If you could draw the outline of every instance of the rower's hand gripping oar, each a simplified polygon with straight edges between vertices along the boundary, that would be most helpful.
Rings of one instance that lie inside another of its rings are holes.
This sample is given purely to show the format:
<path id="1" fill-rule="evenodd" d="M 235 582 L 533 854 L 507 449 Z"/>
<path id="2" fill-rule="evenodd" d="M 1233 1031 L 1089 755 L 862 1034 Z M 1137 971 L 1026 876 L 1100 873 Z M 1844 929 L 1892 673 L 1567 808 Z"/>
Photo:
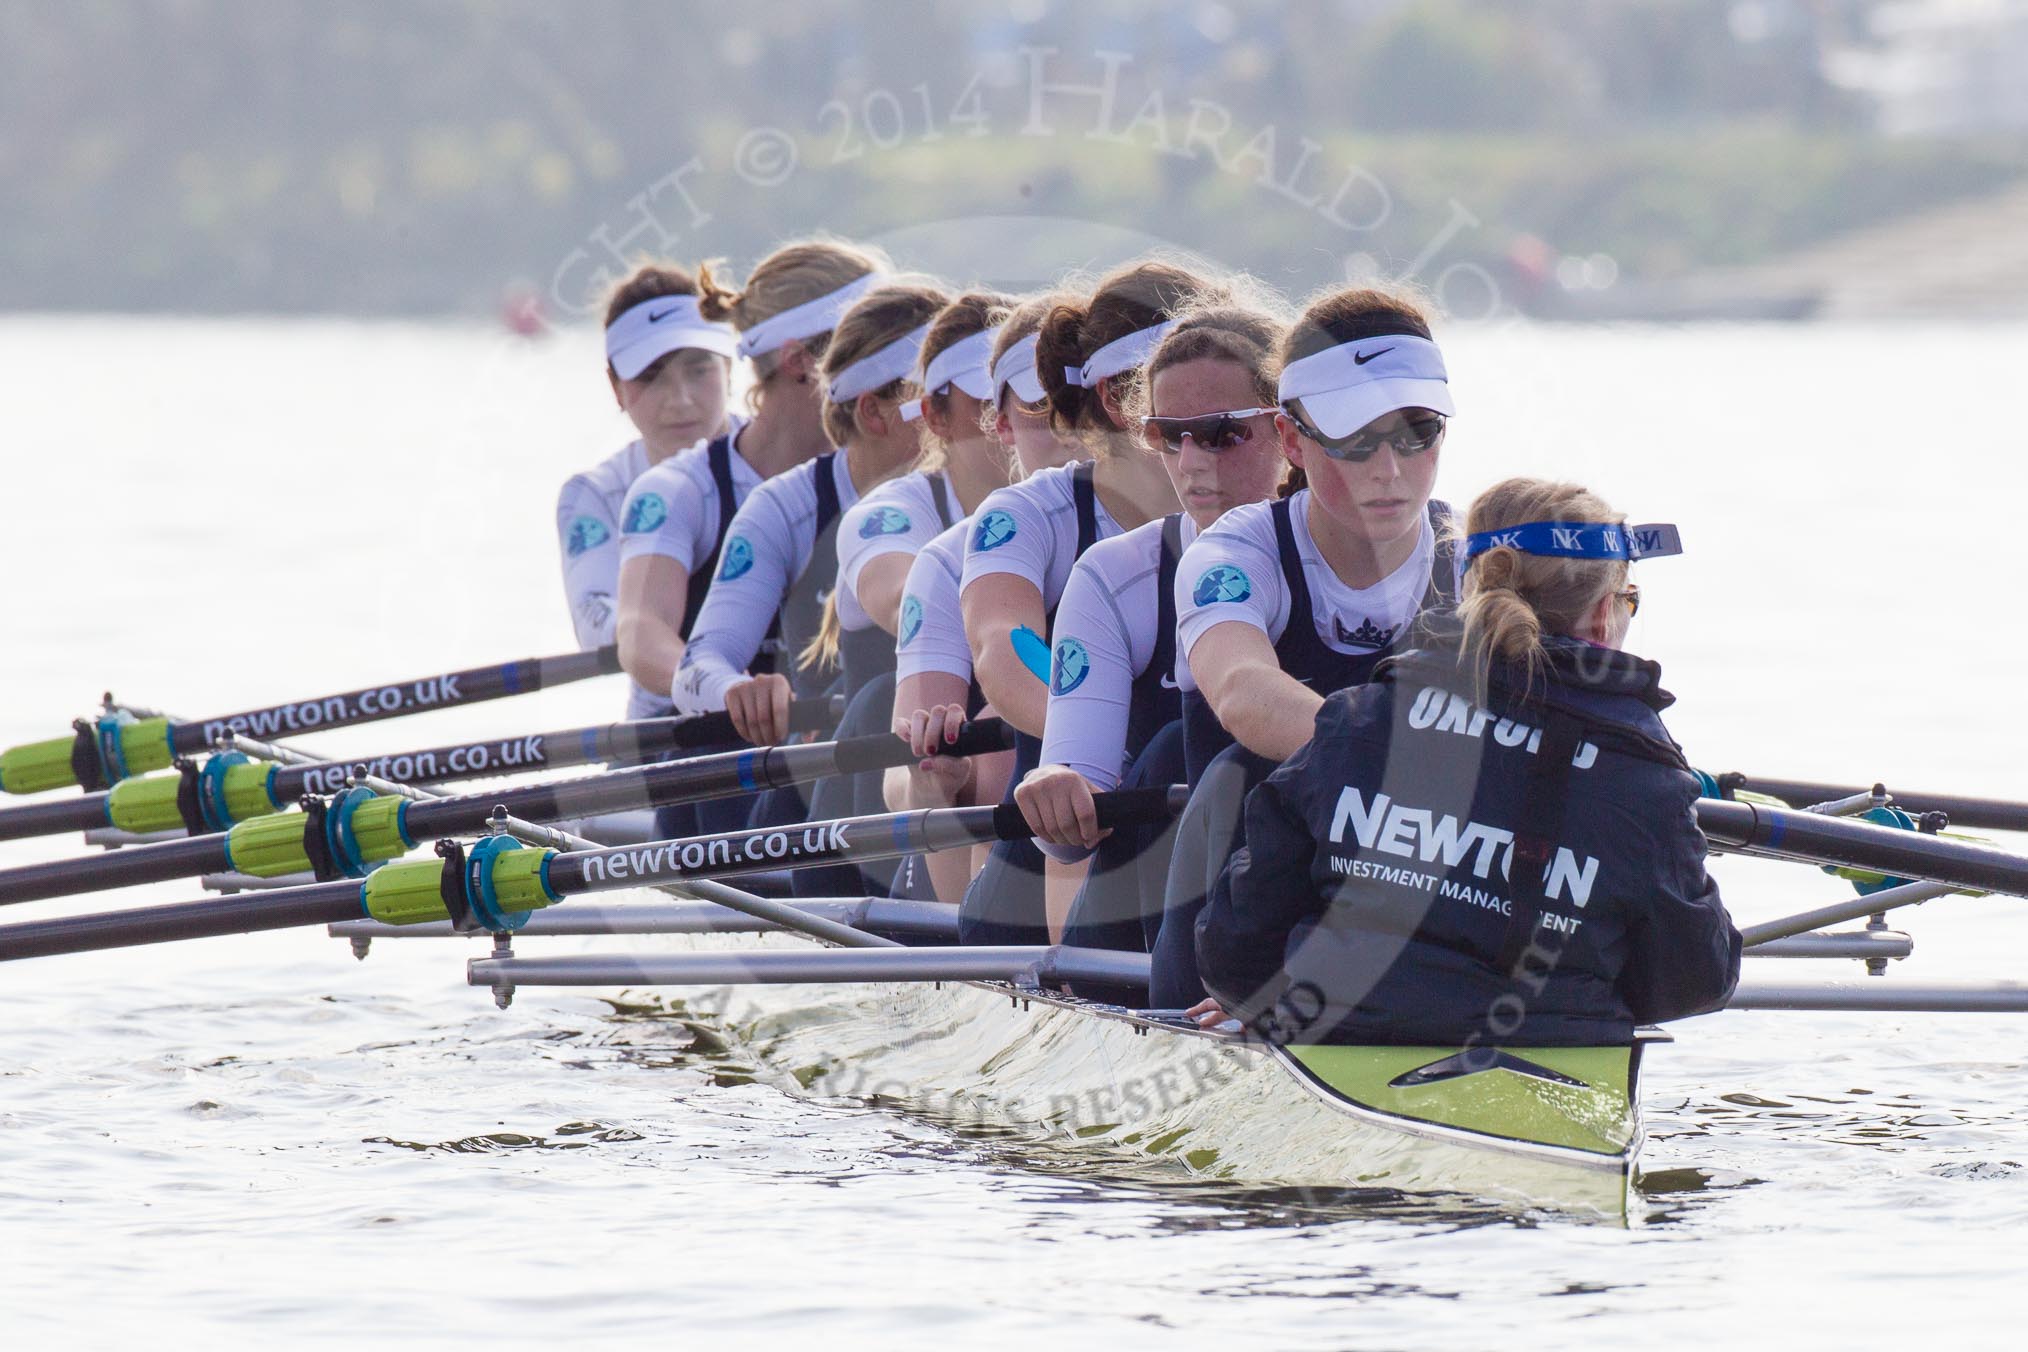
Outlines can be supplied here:
<path id="1" fill-rule="evenodd" d="M 0 791 L 25 794 L 74 785 L 98 791 L 136 774 L 167 768 L 178 757 L 205 751 L 226 730 L 266 739 L 377 722 L 423 711 L 475 704 L 620 671 L 617 647 L 609 645 L 593 651 L 519 660 L 281 704 L 203 720 L 177 721 L 158 716 L 140 719 L 112 710 L 95 722 L 77 721 L 72 736 L 18 745 L 0 753 Z"/>
<path id="2" fill-rule="evenodd" d="M 178 760 L 176 772 L 127 779 L 102 792 L 0 809 L 0 840 L 112 827 L 139 835 L 181 829 L 195 836 L 227 831 L 241 822 L 296 807 L 305 795 L 341 792 L 352 775 L 371 775 L 408 785 L 426 785 L 619 760 L 628 762 L 737 739 L 729 714 L 720 711 L 468 742 L 340 761 L 281 766 L 230 750 L 197 760 Z M 798 701 L 791 705 L 791 731 L 820 731 L 835 724 L 844 702 L 837 697 Z"/>
<path id="3" fill-rule="evenodd" d="M 392 862 L 361 881 L 321 883 L 224 898 L 0 926 L 0 961 L 363 919 L 402 925 L 448 920 L 461 931 L 513 932 L 529 914 L 575 895 L 834 863 L 865 862 L 1026 836 L 1026 822 L 1005 806 L 934 809 L 569 852 L 525 846 L 508 834 L 487 835 L 468 847 L 449 840 L 439 844 L 441 859 Z M 1094 799 L 1101 825 L 1111 827 L 1172 817 L 1187 801 L 1187 790 L 1178 786 L 1097 794 Z"/>
<path id="4" fill-rule="evenodd" d="M 906 742 L 884 733 L 838 742 L 802 744 L 724 753 L 605 772 L 575 779 L 517 786 L 424 801 L 375 794 L 359 786 L 328 798 L 309 796 L 303 812 L 256 817 L 222 833 L 127 847 L 112 852 L 0 870 L 0 905 L 225 871 L 270 878 L 309 871 L 322 881 L 364 877 L 373 867 L 414 850 L 418 841 L 483 831 L 496 806 L 525 821 L 550 822 L 650 806 L 662 806 L 720 798 L 908 763 L 915 759 Z M 969 756 L 1007 748 L 1010 731 L 997 719 L 966 724 L 956 743 L 939 745 L 939 755 Z"/>

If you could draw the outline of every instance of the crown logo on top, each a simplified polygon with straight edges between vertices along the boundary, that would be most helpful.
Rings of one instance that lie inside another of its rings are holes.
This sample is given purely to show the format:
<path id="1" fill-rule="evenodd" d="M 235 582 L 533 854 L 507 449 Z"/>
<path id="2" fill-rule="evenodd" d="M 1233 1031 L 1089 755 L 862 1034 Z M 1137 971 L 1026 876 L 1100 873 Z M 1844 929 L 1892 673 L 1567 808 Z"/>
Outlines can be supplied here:
<path id="1" fill-rule="evenodd" d="M 1341 643 L 1354 646 L 1376 649 L 1386 646 L 1394 636 L 1396 629 L 1391 627 L 1385 628 L 1376 625 L 1369 619 L 1364 620 L 1357 629 L 1348 631 L 1340 619 L 1333 617 L 1336 636 Z"/>

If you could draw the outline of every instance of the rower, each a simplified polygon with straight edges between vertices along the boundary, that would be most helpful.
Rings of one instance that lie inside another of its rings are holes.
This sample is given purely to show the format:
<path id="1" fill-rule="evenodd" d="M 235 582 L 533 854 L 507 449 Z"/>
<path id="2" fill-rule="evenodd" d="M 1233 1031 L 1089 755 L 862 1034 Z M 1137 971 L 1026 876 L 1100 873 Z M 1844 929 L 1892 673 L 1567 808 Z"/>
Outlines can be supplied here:
<path id="1" fill-rule="evenodd" d="M 1301 476 L 1283 499 L 1235 508 L 1185 551 L 1176 586 L 1185 750 L 1194 797 L 1180 822 L 1154 958 L 1151 1005 L 1182 1008 L 1201 998 L 1191 941 L 1197 911 L 1234 844 L 1243 792 L 1307 741 L 1325 695 L 1366 680 L 1420 611 L 1446 604 L 1455 584 L 1448 536 L 1449 508 L 1431 499 L 1447 417 L 1454 411 L 1445 366 L 1422 309 L 1402 295 L 1360 287 L 1332 294 L 1309 305 L 1284 341 L 1277 395 L 1282 452 Z"/>
<path id="2" fill-rule="evenodd" d="M 626 710 L 630 721 L 669 714 L 668 680 L 641 675 L 626 658 L 620 579 L 624 566 L 623 526 L 630 489 L 647 471 L 669 462 L 688 446 L 734 431 L 741 420 L 727 411 L 731 362 L 737 339 L 733 329 L 702 314 L 699 282 L 688 270 L 664 260 L 642 264 L 615 286 L 605 309 L 606 373 L 615 402 L 640 435 L 595 467 L 567 479 L 558 496 L 556 514 L 565 590 L 578 643 L 587 652 L 619 641 L 633 681 Z"/>
<path id="3" fill-rule="evenodd" d="M 927 432 L 911 470 L 877 487 L 841 516 L 835 598 L 847 698 L 855 698 L 878 676 L 891 675 L 903 592 L 913 558 L 928 541 L 970 515 L 989 493 L 1008 484 L 1008 464 L 982 418 L 991 389 L 987 362 L 997 322 L 1012 300 L 996 293 L 968 292 L 947 305 L 929 325 L 920 350 L 919 398 L 900 405 L 900 419 Z M 893 689 L 883 683 L 877 719 L 865 730 L 887 727 Z"/>
<path id="4" fill-rule="evenodd" d="M 679 709 L 689 713 L 726 708 L 739 735 L 755 745 L 775 745 L 788 738 L 790 697 L 814 698 L 824 694 L 835 678 L 812 662 L 798 666 L 792 674 L 747 671 L 777 613 L 785 651 L 804 654 L 819 631 L 828 590 L 836 575 L 835 534 L 840 514 L 874 486 L 904 470 L 919 452 L 919 431 L 900 417 L 900 405 L 915 392 L 912 378 L 925 328 L 949 297 L 919 279 L 889 279 L 867 290 L 838 318 L 823 360 L 823 429 L 835 447 L 756 489 L 731 526 L 720 567 L 705 603 L 673 692 Z M 802 794 L 783 790 L 754 804 L 755 822 L 801 820 L 805 807 Z"/>
<path id="5" fill-rule="evenodd" d="M 1123 266 L 1102 279 L 1087 300 L 1060 302 L 1048 312 L 1037 335 L 1036 368 L 1056 428 L 1074 435 L 1095 459 L 1043 472 L 991 495 L 972 519 L 960 599 L 980 687 L 999 715 L 1017 729 L 1016 775 L 1038 764 L 1047 703 L 1046 675 L 1039 678 L 1021 649 L 1033 645 L 1046 672 L 1049 622 L 1075 559 L 1096 542 L 1153 520 L 1180 505 L 1161 457 L 1127 429 L 1128 394 L 1134 378 L 1178 311 L 1194 301 L 1225 298 L 1225 288 L 1173 263 L 1153 259 Z M 1052 942 L 1056 936 L 1046 921 L 1042 857 L 1030 841 L 1002 842 L 966 893 L 961 930 L 967 943 Z"/>
<path id="6" fill-rule="evenodd" d="M 737 334 L 736 353 L 752 362 L 755 381 L 748 394 L 751 421 L 655 468 L 621 515 L 618 634 L 622 661 L 636 682 L 681 702 L 673 688 L 737 510 L 758 484 L 808 460 L 821 446 L 818 393 L 812 381 L 833 323 L 854 298 L 872 284 L 885 263 L 874 253 L 829 240 L 786 244 L 757 264 L 742 291 L 729 290 L 707 264 L 700 269 L 694 305 L 699 322 L 728 327 Z M 665 838 L 743 827 L 749 803 L 731 801 L 663 809 L 657 815 L 657 833 Z M 771 628 L 754 660 L 757 669 L 771 669 L 778 643 Z M 737 742 L 701 749 L 703 753 L 737 748 Z"/>
<path id="7" fill-rule="evenodd" d="M 896 811 L 999 803 L 1007 789 L 1013 760 L 1010 753 L 960 758 L 933 755 L 934 740 L 955 739 L 965 720 L 989 711 L 976 682 L 960 604 L 960 586 L 969 518 L 936 536 L 920 550 L 910 565 L 897 620 L 897 677 L 892 713 L 893 729 L 922 758 L 909 767 L 889 771 L 884 787 L 884 806 Z M 1057 304 L 1079 299 L 1075 292 L 1050 292 L 1021 301 L 998 322 L 989 353 L 991 426 L 1000 458 L 1014 477 L 1025 478 L 1075 459 L 1081 443 L 1050 426 L 1047 399 L 1036 373 L 1035 350 L 1041 322 Z M 895 895 L 957 903 L 986 860 L 986 848 L 964 848 L 904 860 L 896 872 Z"/>
<path id="8" fill-rule="evenodd" d="M 1469 511 L 1463 598 L 1456 614 L 1426 623 L 1415 650 L 1389 662 L 1372 682 L 1325 699 L 1312 738 L 1247 799 L 1246 842 L 1220 878 L 1196 936 L 1201 971 L 1215 998 L 1197 1012 L 1208 1023 L 1232 1013 L 1279 1041 L 1451 1045 L 1490 1058 L 1500 1045 L 1626 1045 L 1638 1025 L 1721 1008 L 1737 983 L 1742 943 L 1705 868 L 1706 842 L 1694 818 L 1699 784 L 1658 716 L 1673 700 L 1659 687 L 1660 668 L 1621 649 L 1641 595 L 1628 579 L 1632 560 L 1681 551 L 1674 526 L 1633 526 L 1590 491 L 1573 485 L 1513 478 L 1481 494 Z"/>
<path id="9" fill-rule="evenodd" d="M 954 529 L 992 490 L 1007 484 L 1009 462 L 981 420 L 991 388 L 988 361 L 997 325 L 1012 303 L 1010 296 L 975 290 L 953 300 L 930 322 L 919 353 L 919 398 L 900 405 L 901 420 L 925 433 L 912 470 L 876 487 L 841 516 L 837 537 L 837 576 L 815 656 L 841 666 L 847 706 L 834 735 L 841 738 L 889 731 L 892 719 L 897 636 L 907 576 L 919 551 L 938 534 Z M 811 814 L 819 820 L 889 812 L 883 799 L 881 771 L 825 779 L 811 790 Z M 866 890 L 885 892 L 896 867 L 891 863 L 871 868 Z"/>
<path id="10" fill-rule="evenodd" d="M 1159 922 L 1169 852 L 1166 831 L 1142 827 L 1102 833 L 1095 822 L 1094 792 L 1183 781 L 1185 775 L 1175 663 L 1174 579 L 1181 552 L 1228 509 L 1273 497 L 1287 467 L 1274 426 L 1275 370 L 1287 322 L 1259 309 L 1221 303 L 1180 316 L 1151 356 L 1134 403 L 1143 438 L 1162 458 L 1184 509 L 1092 547 L 1074 564 L 1053 624 L 1053 671 L 1039 768 L 1028 775 L 1014 795 L 1039 844 L 1053 857 L 1074 859 L 1097 853 L 1064 923 L 1066 944 L 1147 951 Z"/>

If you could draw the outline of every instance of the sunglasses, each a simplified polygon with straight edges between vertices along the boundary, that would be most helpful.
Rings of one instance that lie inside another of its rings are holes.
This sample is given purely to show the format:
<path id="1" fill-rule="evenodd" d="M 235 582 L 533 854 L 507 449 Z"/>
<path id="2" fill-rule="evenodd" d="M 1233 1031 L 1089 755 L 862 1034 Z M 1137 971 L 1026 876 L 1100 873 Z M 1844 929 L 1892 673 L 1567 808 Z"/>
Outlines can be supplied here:
<path id="1" fill-rule="evenodd" d="M 1615 594 L 1626 605 L 1630 619 L 1638 615 L 1641 601 L 1641 592 L 1639 586 L 1633 583 Z"/>
<path id="2" fill-rule="evenodd" d="M 1276 408 L 1255 408 L 1224 411 L 1190 417 L 1145 416 L 1140 419 L 1143 437 L 1150 449 L 1167 454 L 1181 454 L 1186 436 L 1202 450 L 1220 452 L 1251 441 L 1254 431 L 1250 423 L 1253 418 L 1276 413 Z"/>
<path id="3" fill-rule="evenodd" d="M 1391 445 L 1398 456 L 1410 457 L 1433 450 L 1440 441 L 1446 428 L 1444 415 L 1421 410 L 1414 416 L 1405 416 L 1396 424 L 1386 427 L 1371 424 L 1348 436 L 1335 438 L 1327 436 L 1287 409 L 1282 409 L 1299 432 L 1319 445 L 1331 459 L 1358 464 L 1364 463 L 1377 453 L 1382 445 Z"/>

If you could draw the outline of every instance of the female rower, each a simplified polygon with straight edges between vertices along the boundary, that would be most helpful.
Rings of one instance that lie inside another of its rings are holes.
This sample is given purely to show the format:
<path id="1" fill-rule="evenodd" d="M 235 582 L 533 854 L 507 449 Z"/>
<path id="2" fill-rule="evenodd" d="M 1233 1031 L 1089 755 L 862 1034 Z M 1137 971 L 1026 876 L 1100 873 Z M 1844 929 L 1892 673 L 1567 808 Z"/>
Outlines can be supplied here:
<path id="1" fill-rule="evenodd" d="M 690 632 L 715 571 L 723 538 L 738 508 L 757 484 L 809 459 L 822 434 L 815 430 L 820 403 L 806 367 L 821 347 L 822 333 L 791 340 L 753 356 L 761 378 L 749 393 L 754 421 L 673 455 L 642 475 L 628 494 L 620 538 L 618 639 L 621 661 L 638 685 L 660 692 L 670 690 Z M 878 265 L 870 255 L 825 241 L 788 245 L 761 262 L 741 294 L 728 292 L 703 268 L 705 295 L 695 304 L 702 319 L 727 332 L 743 330 L 865 278 Z"/>
<path id="2" fill-rule="evenodd" d="M 936 740 L 956 737 L 963 720 L 989 710 L 976 684 L 959 602 L 968 519 L 949 528 L 924 545 L 911 564 L 904 588 L 897 629 L 897 677 L 892 713 L 894 731 L 924 759 L 889 774 L 884 789 L 885 807 L 895 811 L 999 803 L 1008 785 L 1013 756 L 1005 753 L 960 759 L 933 756 Z M 989 398 L 983 413 L 1013 478 L 1025 478 L 1071 461 L 1081 443 L 1050 426 L 1047 399 L 1036 373 L 1036 340 L 1043 320 L 1056 305 L 1080 300 L 1075 292 L 1052 292 L 1021 301 L 998 324 L 989 353 Z M 905 862 L 896 875 L 895 894 L 957 903 L 985 860 L 985 849 L 945 851 Z"/>
<path id="3" fill-rule="evenodd" d="M 1038 764 L 1047 703 L 1047 681 L 1022 651 L 1040 649 L 1038 665 L 1046 672 L 1049 623 L 1075 560 L 1091 545 L 1175 510 L 1179 504 L 1161 455 L 1127 430 L 1127 389 L 1177 313 L 1195 301 L 1225 297 L 1225 288 L 1171 262 L 1148 260 L 1118 268 L 1095 287 L 1088 301 L 1057 304 L 1046 317 L 1038 334 L 1035 363 L 1055 427 L 1075 434 L 1094 460 L 1043 472 L 990 496 L 973 519 L 962 580 L 961 604 L 979 686 L 998 713 L 1022 734 L 1016 753 L 1016 776 Z M 1004 842 L 967 892 L 960 919 L 966 943 L 1046 942 L 1054 937 L 1043 898 L 1041 855 L 1030 841 Z"/>
<path id="4" fill-rule="evenodd" d="M 1074 564 L 1053 624 L 1054 667 L 1039 767 L 1018 786 L 1014 797 L 1040 844 L 1074 858 L 1098 851 L 1066 925 L 1065 943 L 1146 951 L 1158 923 L 1169 850 L 1152 848 L 1167 833 L 1145 828 L 1106 833 L 1097 828 L 1092 793 L 1118 787 L 1181 782 L 1184 777 L 1179 698 L 1174 677 L 1174 579 L 1181 552 L 1228 509 L 1272 498 L 1287 466 L 1274 425 L 1275 372 L 1286 323 L 1260 309 L 1222 303 L 1181 315 L 1156 349 L 1131 404 L 1149 447 L 1159 452 L 1184 509 L 1092 547 Z"/>
<path id="5" fill-rule="evenodd" d="M 740 736 L 757 745 L 777 744 L 788 737 L 791 693 L 814 698 L 830 683 L 830 676 L 806 665 L 792 677 L 775 672 L 749 672 L 771 622 L 778 613 L 784 649 L 800 654 L 818 633 L 824 604 L 819 588 L 828 589 L 836 574 L 835 536 L 840 516 L 867 491 L 904 470 L 920 453 L 918 426 L 901 418 L 901 405 L 914 393 L 913 376 L 927 324 L 949 300 L 942 291 L 919 281 L 889 279 L 859 296 L 838 320 L 823 361 L 823 430 L 835 448 L 759 486 L 731 523 L 720 567 L 708 593 L 672 691 L 677 707 L 686 713 L 725 708 Z"/>
<path id="6" fill-rule="evenodd" d="M 1633 527 L 1594 494 L 1573 485 L 1513 478 L 1483 493 L 1469 510 L 1463 602 L 1372 683 L 1325 699 L 1312 738 L 1247 800 L 1246 841 L 1215 889 L 1197 937 L 1201 969 L 1217 1000 L 1199 1013 L 1209 1023 L 1231 1012 L 1281 1041 L 1455 1045 L 1492 1059 L 1498 1045 L 1627 1044 L 1637 1024 L 1688 1016 L 1722 1007 L 1737 981 L 1742 943 L 1705 868 L 1706 843 L 1693 814 L 1699 786 L 1658 716 L 1672 701 L 1659 686 L 1659 667 L 1619 649 L 1640 596 L 1627 577 L 1633 558 L 1679 551 L 1673 527 Z"/>
<path id="7" fill-rule="evenodd" d="M 1431 500 L 1446 420 L 1453 410 L 1445 365 L 1422 310 L 1404 296 L 1364 287 L 1328 295 L 1307 307 L 1284 341 L 1277 387 L 1278 427 L 1284 454 L 1305 484 L 1287 497 L 1230 511 L 1186 550 L 1175 585 L 1185 737 L 1193 799 L 1179 827 L 1152 970 L 1151 1006 L 1184 1008 L 1201 998 L 1191 935 L 1205 896 L 1232 849 L 1243 792 L 1308 741 L 1324 695 L 1365 681 L 1420 610 L 1443 605 L 1454 589 L 1446 506 Z"/>
<path id="8" fill-rule="evenodd" d="M 927 433 L 912 470 L 874 489 L 842 515 L 837 538 L 837 575 L 824 630 L 811 656 L 841 665 L 847 706 L 834 735 L 841 738 L 888 731 L 892 717 L 897 630 L 903 621 L 904 589 L 912 563 L 926 543 L 968 517 L 989 492 L 1008 483 L 1008 461 L 981 420 L 991 388 L 988 361 L 998 321 L 1006 314 L 1011 298 L 976 290 L 954 299 L 930 322 L 919 353 L 919 398 L 901 406 L 901 418 Z M 885 812 L 882 773 L 877 771 L 826 779 L 810 793 L 811 817 L 825 819 Z M 886 891 L 896 870 L 891 866 L 864 870 L 864 890 Z M 797 875 L 798 891 L 822 885 L 825 879 Z M 920 628 L 920 601 L 913 624 Z"/>
<path id="9" fill-rule="evenodd" d="M 640 435 L 600 464 L 567 480 L 559 494 L 556 513 L 566 593 L 578 642 L 587 651 L 615 642 L 619 628 L 615 614 L 623 563 L 622 529 L 628 492 L 642 475 L 695 443 L 730 432 L 739 420 L 727 413 L 731 358 L 738 338 L 733 329 L 701 311 L 698 281 L 685 269 L 667 262 L 643 263 L 615 287 L 605 312 L 606 373 L 615 401 Z M 634 678 L 628 704 L 628 719 L 653 717 L 668 713 L 667 680 L 642 675 L 628 667 Z"/>
<path id="10" fill-rule="evenodd" d="M 672 457 L 646 474 L 626 503 L 620 546 L 618 638 L 623 662 L 638 684 L 674 695 L 673 687 L 735 513 L 758 484 L 808 460 L 823 448 L 818 366 L 837 319 L 858 295 L 875 285 L 885 263 L 877 254 L 842 242 L 815 240 L 786 244 L 761 260 L 739 292 L 727 289 L 707 266 L 701 270 L 697 311 L 703 322 L 725 324 L 738 334 L 737 351 L 752 363 L 755 380 L 748 397 L 752 420 Z M 663 809 L 656 830 L 664 838 L 741 827 L 750 805 L 742 800 Z M 755 665 L 767 670 L 775 655 L 771 628 Z"/>
<path id="11" fill-rule="evenodd" d="M 854 698 L 878 676 L 892 673 L 906 579 L 913 560 L 928 541 L 971 515 L 987 494 L 1008 484 L 1008 462 L 981 419 L 991 390 L 988 360 L 996 328 L 1012 300 L 1000 294 L 974 291 L 952 300 L 932 321 L 922 342 L 918 380 L 922 396 L 900 407 L 903 423 L 917 423 L 928 433 L 911 471 L 880 485 L 842 515 L 839 537 L 835 600 L 846 694 Z M 892 690 L 882 683 L 877 725 L 887 726 Z"/>

